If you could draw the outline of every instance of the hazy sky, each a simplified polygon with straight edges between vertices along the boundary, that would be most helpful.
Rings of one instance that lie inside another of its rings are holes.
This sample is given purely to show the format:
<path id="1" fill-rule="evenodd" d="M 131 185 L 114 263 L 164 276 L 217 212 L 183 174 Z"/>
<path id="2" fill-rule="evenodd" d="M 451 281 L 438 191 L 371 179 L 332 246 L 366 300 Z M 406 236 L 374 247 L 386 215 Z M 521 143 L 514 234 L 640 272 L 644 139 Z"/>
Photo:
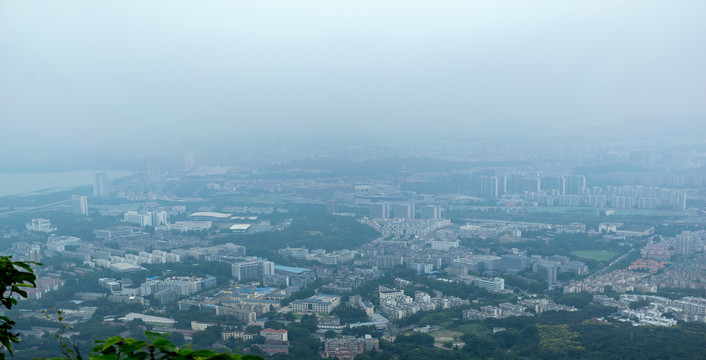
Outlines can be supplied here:
<path id="1" fill-rule="evenodd" d="M 442 1 L 103 1 L 0 1 L 0 143 L 0 148 L 31 143 L 115 143 L 156 138 L 199 136 L 231 136 L 239 133 L 356 132 L 475 133 L 482 130 L 538 126 L 566 127 L 643 121 L 658 122 L 681 117 L 702 118 L 706 112 L 706 1 Z"/>

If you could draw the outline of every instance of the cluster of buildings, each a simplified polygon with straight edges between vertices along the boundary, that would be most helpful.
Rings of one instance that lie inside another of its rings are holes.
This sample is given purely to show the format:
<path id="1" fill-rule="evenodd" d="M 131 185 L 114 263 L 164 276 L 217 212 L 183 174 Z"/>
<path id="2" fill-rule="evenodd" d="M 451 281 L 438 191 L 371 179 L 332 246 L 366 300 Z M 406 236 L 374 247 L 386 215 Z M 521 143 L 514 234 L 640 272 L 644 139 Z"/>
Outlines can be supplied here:
<path id="1" fill-rule="evenodd" d="M 327 265 L 333 265 L 347 263 L 353 260 L 358 253 L 356 250 L 339 250 L 327 253 L 324 249 L 309 250 L 305 248 L 294 248 L 286 247 L 288 248 L 279 249 L 278 252 L 280 255 L 302 260 L 315 261 Z"/>
<path id="2" fill-rule="evenodd" d="M 300 286 L 292 286 L 283 289 L 277 288 L 255 286 L 238 284 L 223 290 L 201 294 L 191 296 L 187 298 L 178 300 L 178 309 L 181 311 L 189 311 L 193 309 L 218 315 L 229 315 L 234 317 L 243 324 L 255 324 L 256 319 L 260 316 L 266 313 L 280 308 L 280 301 L 301 288 Z"/>
<path id="3" fill-rule="evenodd" d="M 669 266 L 665 267 L 661 272 L 652 275 L 651 280 L 661 288 L 681 289 L 702 290 L 706 288 L 706 254 L 701 253 L 691 258 L 682 258 L 676 261 L 672 261 Z"/>
<path id="4" fill-rule="evenodd" d="M 496 306 L 483 306 L 479 309 L 468 309 L 463 311 L 463 319 L 474 320 L 481 320 L 491 318 L 504 318 L 514 316 L 533 316 L 548 311 L 570 311 L 568 312 L 578 311 L 575 307 L 567 306 L 554 303 L 552 300 L 544 298 L 530 298 L 526 299 L 521 299 L 515 304 L 507 302 L 499 304 Z M 528 309 L 532 309 L 531 313 Z"/>
<path id="5" fill-rule="evenodd" d="M 514 173 L 507 175 L 493 176 L 483 175 L 471 177 L 471 191 L 479 196 L 494 199 L 516 195 L 523 195 L 525 201 L 532 202 L 544 206 L 556 206 L 573 207 L 584 206 L 602 208 L 629 209 L 633 208 L 650 209 L 669 207 L 676 210 L 684 211 L 686 207 L 686 191 L 652 186 L 623 186 L 587 187 L 585 175 L 547 176 L 543 177 L 533 174 L 531 175 Z"/>
<path id="6" fill-rule="evenodd" d="M 616 270 L 612 272 L 587 278 L 579 282 L 573 282 L 564 286 L 564 292 L 568 293 L 585 291 L 591 293 L 603 293 L 609 286 L 612 291 L 621 293 L 632 292 L 654 293 L 661 288 L 674 288 L 699 290 L 705 288 L 706 282 L 706 257 L 703 245 L 706 238 L 706 231 L 695 232 L 685 231 L 675 237 L 660 238 L 657 242 L 648 243 L 640 249 L 641 258 L 637 259 L 630 264 L 626 270 Z"/>
<path id="7" fill-rule="evenodd" d="M 353 290 L 363 285 L 367 282 L 380 277 L 385 273 L 379 270 L 368 268 L 340 268 L 335 274 L 323 273 L 318 274 L 329 283 L 322 286 L 321 291 L 334 294 L 344 294 L 353 292 Z"/>
<path id="8" fill-rule="evenodd" d="M 246 256 L 246 247 L 230 243 L 225 244 L 205 247 L 191 247 L 187 249 L 178 249 L 172 250 L 172 252 L 180 255 L 184 258 L 192 257 L 199 261 L 228 262 L 234 262 Z"/>
<path id="9" fill-rule="evenodd" d="M 265 338 L 265 343 L 257 345 L 263 352 L 269 355 L 280 354 L 289 354 L 289 347 L 288 334 L 287 330 L 283 329 L 276 329 L 266 328 L 260 331 L 260 335 Z"/>
<path id="10" fill-rule="evenodd" d="M 127 253 L 122 256 L 112 256 L 108 259 L 96 258 L 91 261 L 97 266 L 104 267 L 109 267 L 113 264 L 118 263 L 122 263 L 135 265 L 148 264 L 161 264 L 177 262 L 181 262 L 181 255 L 160 250 L 155 250 L 149 253 L 143 251 L 136 254 L 129 254 Z"/>
<path id="11" fill-rule="evenodd" d="M 580 292 L 597 293 L 602 293 L 609 289 L 617 293 L 633 292 L 654 293 L 658 291 L 658 285 L 650 281 L 650 274 L 624 270 L 616 270 L 609 273 L 587 278 L 581 281 L 574 281 L 564 286 L 563 293 L 576 293 Z"/>
<path id="12" fill-rule="evenodd" d="M 137 225 L 141 227 L 151 226 L 158 230 L 167 231 L 176 231 L 181 232 L 210 230 L 213 226 L 213 220 L 218 221 L 227 221 L 231 219 L 231 214 L 227 214 L 211 212 L 197 212 L 189 215 L 189 220 L 175 221 L 172 223 L 169 222 L 169 213 L 164 210 L 156 210 L 152 211 L 145 211 L 141 212 L 135 211 L 128 211 L 123 214 L 123 222 Z M 239 230 L 242 228 L 236 227 L 232 230 Z M 250 226 L 246 226 L 243 230 L 247 230 Z"/>
<path id="13" fill-rule="evenodd" d="M 588 267 L 582 262 L 571 259 L 565 256 L 561 256 L 557 255 L 546 258 L 535 256 L 529 257 L 517 254 L 509 254 L 497 256 L 491 255 L 481 255 L 475 254 L 470 256 L 454 259 L 448 271 L 462 277 L 470 271 L 474 272 L 481 271 L 492 271 L 508 273 L 517 273 L 523 271 L 531 271 L 542 275 L 550 285 L 557 282 L 558 273 L 563 272 L 569 272 L 574 273 L 580 276 L 588 273 Z"/>
<path id="14" fill-rule="evenodd" d="M 676 325 L 678 320 L 690 322 L 706 322 L 706 298 L 698 297 L 686 297 L 674 300 L 667 298 L 653 295 L 621 294 L 618 300 L 602 295 L 594 295 L 594 302 L 604 306 L 610 306 L 618 308 L 618 314 L 623 321 L 630 321 L 637 325 L 644 325 L 663 326 L 670 327 Z M 630 306 L 637 302 L 643 302 L 647 304 L 639 307 Z"/>
<path id="15" fill-rule="evenodd" d="M 549 224 L 525 222 L 520 222 L 497 220 L 478 220 L 473 222 L 469 222 L 461 226 L 460 227 L 460 235 L 463 236 L 470 237 L 495 238 L 505 234 L 509 234 L 514 237 L 521 237 L 523 231 L 538 231 L 551 229 L 551 225 Z"/>
<path id="16" fill-rule="evenodd" d="M 697 253 L 702 253 L 706 248 L 706 231 L 702 230 L 700 231 L 684 231 L 672 239 L 668 238 L 664 240 L 672 246 L 677 255 L 691 256 Z"/>
<path id="17" fill-rule="evenodd" d="M 111 278 L 102 278 L 98 280 L 100 286 L 110 291 L 108 301 L 120 303 L 145 303 L 144 297 L 152 295 L 159 303 L 165 303 L 207 289 L 216 287 L 216 278 L 212 276 L 204 277 L 206 278 L 196 277 L 175 276 L 163 279 L 155 278 L 148 278 L 144 283 L 137 285 L 130 282 L 124 283 L 124 280 L 118 280 Z"/>
<path id="18" fill-rule="evenodd" d="M 420 291 L 416 291 L 414 297 L 406 296 L 402 290 L 380 286 L 378 290 L 380 302 L 379 311 L 384 316 L 389 319 L 397 320 L 413 314 L 420 311 L 426 311 L 440 309 L 446 309 L 457 306 L 469 305 L 471 301 L 451 296 L 445 296 L 438 291 L 434 297 L 425 292 Z"/>
<path id="19" fill-rule="evenodd" d="M 129 211 L 124 213 L 123 218 L 123 222 L 131 224 L 135 224 L 141 227 L 151 226 L 156 228 L 157 227 L 168 224 L 168 215 L 166 211 L 149 211 L 143 212 L 133 211 Z"/>
<path id="20" fill-rule="evenodd" d="M 146 296 L 153 295 L 160 303 L 164 303 L 175 300 L 180 297 L 192 294 L 205 289 L 216 287 L 216 277 L 210 276 L 205 278 L 195 277 L 171 277 L 164 279 L 158 279 L 148 280 L 144 283 L 140 285 L 140 295 Z"/>
<path id="21" fill-rule="evenodd" d="M 10 250 L 10 255 L 15 255 L 19 259 L 24 261 L 41 262 L 42 258 L 42 247 L 39 243 L 15 242 Z"/>
<path id="22" fill-rule="evenodd" d="M 366 334 L 363 338 L 359 338 L 351 336 L 344 336 L 326 340 L 324 344 L 324 357 L 329 358 L 337 358 L 340 360 L 352 360 L 357 356 L 363 353 L 373 351 L 379 351 L 379 340 Z"/>
<path id="23" fill-rule="evenodd" d="M 384 236 L 427 236 L 438 230 L 451 225 L 450 219 L 424 219 L 402 218 L 362 218 L 361 223 L 372 227 Z"/>
<path id="24" fill-rule="evenodd" d="M 388 219 L 392 218 L 403 219 L 413 219 L 417 218 L 415 204 L 413 203 L 405 203 L 391 204 L 387 202 L 378 202 L 369 205 L 369 219 Z M 426 205 L 420 208 L 420 219 L 441 219 L 441 207 L 434 205 Z"/>
<path id="25" fill-rule="evenodd" d="M 292 301 L 291 306 L 293 311 L 310 314 L 325 313 L 330 313 L 335 307 L 340 306 L 341 296 L 337 295 L 332 295 L 320 293 L 306 299 L 299 299 Z"/>
<path id="26" fill-rule="evenodd" d="M 646 271 L 651 274 L 655 274 L 660 270 L 664 269 L 666 263 L 655 260 L 647 259 L 637 259 L 628 266 L 628 270 L 637 271 Z"/>
<path id="27" fill-rule="evenodd" d="M 50 219 L 36 218 L 30 221 L 30 222 L 26 224 L 26 229 L 30 231 L 42 232 L 49 233 L 55 232 L 58 228 L 52 225 Z"/>
<path id="28" fill-rule="evenodd" d="M 36 287 L 32 288 L 27 288 L 23 290 L 27 292 L 27 299 L 36 300 L 40 299 L 43 295 L 53 291 L 57 290 L 65 285 L 65 280 L 57 278 L 49 277 L 40 277 L 35 280 Z M 13 294 L 12 296 L 17 299 L 22 299 L 18 294 Z"/>
<path id="29" fill-rule="evenodd" d="M 544 206 L 556 206 L 575 207 L 584 206 L 600 208 L 623 209 L 648 209 L 669 208 L 681 211 L 686 210 L 686 191 L 656 187 L 626 186 L 619 187 L 607 186 L 606 188 L 594 187 L 590 189 L 585 189 L 583 194 L 577 195 L 563 195 L 555 191 L 526 192 L 523 200 L 537 203 Z"/>

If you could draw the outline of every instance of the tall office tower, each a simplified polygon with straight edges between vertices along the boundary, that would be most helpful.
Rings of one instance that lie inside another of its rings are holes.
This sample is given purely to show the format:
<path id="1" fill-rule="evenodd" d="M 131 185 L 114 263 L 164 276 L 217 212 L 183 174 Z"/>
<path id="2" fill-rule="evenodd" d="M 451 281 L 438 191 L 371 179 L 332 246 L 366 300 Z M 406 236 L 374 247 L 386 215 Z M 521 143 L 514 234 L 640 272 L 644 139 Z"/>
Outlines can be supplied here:
<path id="1" fill-rule="evenodd" d="M 232 274 L 232 278 L 238 281 L 245 279 L 251 279 L 259 277 L 262 269 L 262 264 L 257 260 L 245 260 L 231 265 Z"/>
<path id="2" fill-rule="evenodd" d="M 510 193 L 522 193 L 525 191 L 524 184 L 524 180 L 525 180 L 524 176 L 523 176 L 519 174 L 512 174 L 508 177 L 507 192 Z"/>
<path id="3" fill-rule="evenodd" d="M 695 238 L 693 234 L 689 231 L 685 231 L 676 236 L 676 240 L 675 249 L 677 254 L 689 256 L 693 255 L 696 251 L 695 250 Z"/>
<path id="4" fill-rule="evenodd" d="M 249 258 L 232 264 L 231 267 L 233 279 L 238 280 L 252 279 L 264 276 L 265 275 L 274 275 L 274 262 L 255 258 Z"/>
<path id="5" fill-rule="evenodd" d="M 396 204 L 398 205 L 394 205 L 394 217 L 397 218 L 405 218 L 410 219 L 414 218 L 415 213 L 413 204 Z"/>
<path id="6" fill-rule="evenodd" d="M 80 215 L 87 216 L 88 214 L 88 210 L 87 197 L 85 196 L 73 195 L 72 198 L 72 202 L 73 214 L 76 215 Z"/>
<path id="7" fill-rule="evenodd" d="M 432 205 L 428 205 L 421 208 L 421 218 L 426 219 L 437 219 L 441 218 L 441 208 L 438 206 Z"/>
<path id="8" fill-rule="evenodd" d="M 581 175 L 573 175 L 567 177 L 566 186 L 567 194 L 572 195 L 581 195 L 584 193 L 586 185 L 586 180 L 585 176 Z"/>
<path id="9" fill-rule="evenodd" d="M 492 198 L 495 198 L 499 196 L 499 185 L 498 178 L 495 176 L 491 176 L 486 179 L 485 190 L 486 195 Z"/>
<path id="10" fill-rule="evenodd" d="M 500 193 L 499 185 L 499 179 L 495 176 L 490 176 L 482 175 L 477 177 L 473 178 L 473 189 L 476 194 L 481 196 L 485 196 L 493 198 L 498 197 Z"/>
<path id="11" fill-rule="evenodd" d="M 95 173 L 94 190 L 94 196 L 99 197 L 108 196 L 110 191 L 110 186 L 107 175 L 106 173 Z"/>
<path id="12" fill-rule="evenodd" d="M 195 167 L 195 154 L 192 152 L 186 152 L 184 158 L 184 164 L 185 170 L 189 170 Z"/>
<path id="13" fill-rule="evenodd" d="M 151 213 L 152 219 L 152 226 L 156 227 L 159 226 L 166 225 L 168 222 L 168 214 L 164 211 L 155 211 Z"/>
<path id="14" fill-rule="evenodd" d="M 498 195 L 503 195 L 507 193 L 508 191 L 507 186 L 508 182 L 508 178 L 506 174 L 502 176 L 498 177 Z"/>
<path id="15" fill-rule="evenodd" d="M 274 266 L 274 262 L 265 260 L 261 260 L 260 263 L 260 276 L 269 275 L 274 275 L 275 273 Z"/>
<path id="16" fill-rule="evenodd" d="M 389 218 L 390 216 L 390 207 L 388 203 L 384 202 L 380 203 L 370 204 L 370 218 Z"/>
<path id="17" fill-rule="evenodd" d="M 541 180 L 538 178 L 524 178 L 522 184 L 522 192 L 526 192 L 524 191 L 535 193 L 539 193 L 541 190 Z"/>
<path id="18" fill-rule="evenodd" d="M 553 284 L 557 282 L 558 266 L 557 262 L 549 261 L 537 261 L 532 265 L 534 273 L 537 273 L 545 276 L 548 283 Z"/>
<path id="19" fill-rule="evenodd" d="M 555 191 L 559 195 L 565 195 L 566 188 L 565 183 L 566 185 L 566 178 L 563 176 L 554 177 L 556 176 L 548 176 L 540 179 L 541 181 L 541 186 L 543 191 Z"/>

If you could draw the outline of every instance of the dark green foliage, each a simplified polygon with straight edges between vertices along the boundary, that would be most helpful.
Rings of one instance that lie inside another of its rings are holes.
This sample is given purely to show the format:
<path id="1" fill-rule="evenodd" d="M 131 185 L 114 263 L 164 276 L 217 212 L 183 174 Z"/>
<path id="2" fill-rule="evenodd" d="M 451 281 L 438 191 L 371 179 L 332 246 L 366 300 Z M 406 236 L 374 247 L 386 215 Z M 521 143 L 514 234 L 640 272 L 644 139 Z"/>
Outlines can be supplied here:
<path id="1" fill-rule="evenodd" d="M 642 299 L 644 300 L 640 300 L 634 301 L 629 304 L 629 308 L 632 309 L 636 309 L 650 305 L 650 300 L 648 299 Z"/>
<path id="2" fill-rule="evenodd" d="M 246 333 L 255 334 L 259 334 L 262 329 L 263 331 L 263 327 L 258 325 L 250 325 L 246 327 L 245 331 Z"/>
<path id="3" fill-rule="evenodd" d="M 613 270 L 620 269 L 624 269 L 628 267 L 632 262 L 641 257 L 641 254 L 638 247 L 627 254 L 627 255 L 615 263 L 607 269 L 608 272 Z"/>
<path id="4" fill-rule="evenodd" d="M 271 253 L 276 253 L 276 249 L 288 246 L 293 247 L 306 247 L 310 249 L 324 249 L 328 251 L 356 248 L 380 236 L 378 232 L 368 226 L 359 223 L 353 218 L 323 214 L 311 214 L 311 216 L 296 218 L 289 228 L 282 231 L 268 232 L 240 235 L 232 235 L 221 238 L 219 242 L 234 242 L 247 247 L 249 254 L 271 257 Z"/>
<path id="5" fill-rule="evenodd" d="M 547 281 L 543 279 L 540 275 L 527 272 L 522 272 L 517 275 L 505 274 L 501 277 L 503 277 L 506 285 L 510 287 L 522 289 L 534 293 L 543 293 L 548 287 Z"/>
<path id="6" fill-rule="evenodd" d="M 556 303 L 569 306 L 573 306 L 580 309 L 585 307 L 589 305 L 592 301 L 593 295 L 588 293 L 582 292 L 583 293 L 564 294 L 560 289 L 556 289 L 559 291 L 555 291 L 553 299 Z"/>
<path id="7" fill-rule="evenodd" d="M 283 329 L 285 328 L 284 324 L 275 320 L 269 320 L 264 324 L 265 326 L 263 327 L 267 328 L 276 329 L 276 330 Z"/>
<path id="8" fill-rule="evenodd" d="M 494 341 L 490 338 L 482 336 L 472 334 L 468 334 L 461 337 L 461 338 L 466 344 L 463 348 L 464 351 L 469 352 L 473 354 L 482 358 L 487 358 L 492 357 L 499 345 Z"/>
<path id="9" fill-rule="evenodd" d="M 341 306 L 337 308 L 332 311 L 331 315 L 335 315 L 340 317 L 341 323 L 346 324 L 369 321 L 366 314 L 363 310 L 357 308 Z"/>
<path id="10" fill-rule="evenodd" d="M 356 326 L 358 327 L 351 328 L 347 327 L 342 330 L 342 335 L 353 335 L 357 337 L 362 337 L 366 335 L 370 335 L 374 337 L 380 338 L 382 336 L 382 332 L 379 332 L 375 326 Z"/>
<path id="11" fill-rule="evenodd" d="M 212 345 L 221 339 L 222 326 L 209 326 L 204 330 L 195 332 L 192 336 L 192 343 L 199 347 L 208 347 Z"/>
<path id="12" fill-rule="evenodd" d="M 430 347 L 434 345 L 434 338 L 430 335 L 419 333 L 413 333 L 409 335 L 403 335 L 397 336 L 395 342 L 401 344 L 408 343 L 417 345 L 421 347 Z"/>
<path id="13" fill-rule="evenodd" d="M 0 291 L 3 291 L 0 295 L 0 304 L 7 309 L 11 309 L 19 301 L 13 296 L 18 295 L 27 299 L 27 293 L 24 289 L 36 287 L 36 276 L 31 267 L 32 262 L 12 261 L 12 256 L 0 256 Z M 17 334 L 12 332 L 15 322 L 7 316 L 0 316 L 0 350 L 6 350 L 12 355 L 13 344 L 20 342 Z M 0 360 L 5 358 L 4 351 L 0 355 Z"/>
<path id="14" fill-rule="evenodd" d="M 184 348 L 180 348 L 169 341 L 168 338 L 170 334 L 162 334 L 151 332 L 146 332 L 145 335 L 149 341 L 142 341 L 130 338 L 125 338 L 118 336 L 95 342 L 98 343 L 91 352 L 89 360 L 168 360 L 235 360 L 239 359 L 248 360 L 262 359 L 256 356 L 248 355 L 244 356 L 236 354 L 218 353 L 208 350 L 193 350 L 188 347 Z M 80 354 L 77 354 L 77 359 L 81 359 Z M 53 360 L 64 359 L 62 358 L 55 358 Z"/>

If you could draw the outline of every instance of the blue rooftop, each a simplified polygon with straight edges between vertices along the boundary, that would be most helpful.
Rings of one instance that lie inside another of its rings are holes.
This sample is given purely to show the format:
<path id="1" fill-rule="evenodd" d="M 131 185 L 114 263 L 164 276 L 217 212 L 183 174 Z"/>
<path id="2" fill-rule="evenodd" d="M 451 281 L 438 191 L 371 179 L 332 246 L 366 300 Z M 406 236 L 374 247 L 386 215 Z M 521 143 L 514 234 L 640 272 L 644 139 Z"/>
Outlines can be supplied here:
<path id="1" fill-rule="evenodd" d="M 282 271 L 295 274 L 299 274 L 307 272 L 311 271 L 310 270 L 305 268 L 294 267 L 279 265 L 275 265 L 274 268 L 276 270 Z"/>

